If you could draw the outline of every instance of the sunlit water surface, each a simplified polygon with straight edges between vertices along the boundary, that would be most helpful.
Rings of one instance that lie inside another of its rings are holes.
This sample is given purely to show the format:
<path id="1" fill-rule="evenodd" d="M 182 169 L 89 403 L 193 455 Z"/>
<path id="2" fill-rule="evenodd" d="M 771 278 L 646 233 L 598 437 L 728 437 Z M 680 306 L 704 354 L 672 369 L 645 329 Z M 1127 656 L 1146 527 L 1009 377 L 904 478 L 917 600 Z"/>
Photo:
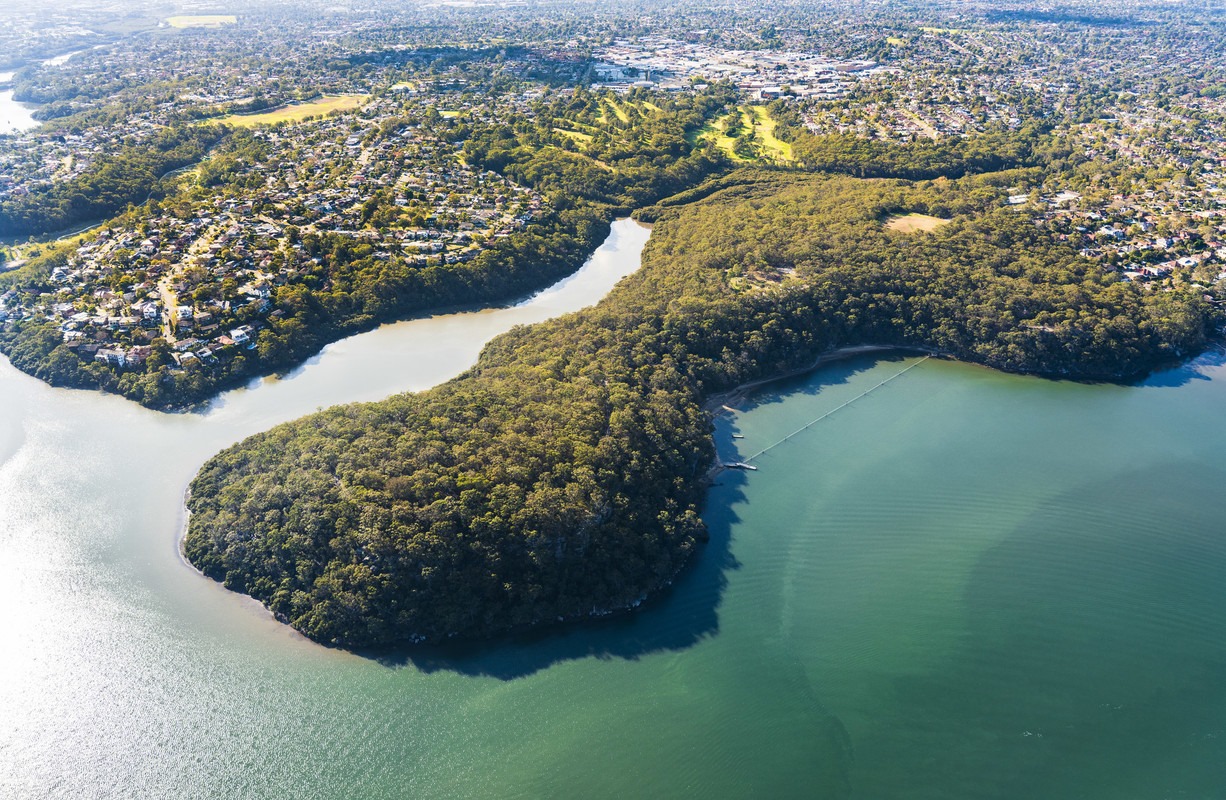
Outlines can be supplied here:
<path id="1" fill-rule="evenodd" d="M 0 90 L 0 135 L 17 133 L 37 127 L 40 123 L 33 118 L 32 114 L 38 106 L 19 102 L 13 99 L 14 91 L 10 89 Z"/>
<path id="2" fill-rule="evenodd" d="M 648 231 L 623 220 L 584 271 L 517 307 L 406 322 L 334 344 L 292 376 L 224 395 L 206 414 L 159 415 L 112 396 L 52 389 L 0 364 L 0 796 L 197 798 L 502 797 L 1212 798 L 1226 795 L 1226 491 L 1225 371 L 1214 355 L 1131 388 L 1054 383 L 930 359 L 758 458 L 759 472 L 721 475 L 706 508 L 713 539 L 672 591 L 633 616 L 493 644 L 367 657 L 319 647 L 272 620 L 261 607 L 197 575 L 178 555 L 183 489 L 204 459 L 241 437 L 330 404 L 425 388 L 464 370 L 497 332 L 590 304 L 636 267 Z M 717 420 L 717 443 L 726 458 L 753 454 L 909 365 L 913 356 L 850 360 L 760 393 L 738 414 Z"/>

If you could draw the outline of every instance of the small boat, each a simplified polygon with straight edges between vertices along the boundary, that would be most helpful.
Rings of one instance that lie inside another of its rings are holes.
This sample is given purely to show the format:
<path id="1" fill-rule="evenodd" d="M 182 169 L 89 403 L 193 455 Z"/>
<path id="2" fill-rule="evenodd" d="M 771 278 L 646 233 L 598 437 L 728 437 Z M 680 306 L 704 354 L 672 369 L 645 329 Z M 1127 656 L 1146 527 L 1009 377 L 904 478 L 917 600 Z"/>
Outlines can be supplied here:
<path id="1" fill-rule="evenodd" d="M 746 470 L 757 471 L 757 467 L 747 463 L 741 462 L 730 462 L 724 465 L 729 468 Z"/>
<path id="2" fill-rule="evenodd" d="M 745 435 L 739 434 L 732 434 L 732 438 L 735 439 L 743 439 Z"/>

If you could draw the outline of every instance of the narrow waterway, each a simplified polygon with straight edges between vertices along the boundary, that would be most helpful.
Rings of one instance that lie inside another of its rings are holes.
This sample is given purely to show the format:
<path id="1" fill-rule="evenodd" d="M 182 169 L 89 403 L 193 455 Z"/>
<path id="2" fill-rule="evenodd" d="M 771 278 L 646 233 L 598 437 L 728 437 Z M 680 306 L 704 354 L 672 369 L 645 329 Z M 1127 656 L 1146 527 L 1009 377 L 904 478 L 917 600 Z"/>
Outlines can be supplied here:
<path id="1" fill-rule="evenodd" d="M 158 414 L 111 395 L 49 388 L 0 360 L 0 608 L 7 623 L 0 655 L 0 797 L 96 796 L 105 785 L 122 797 L 310 796 L 285 780 L 303 764 L 264 784 L 257 768 L 241 777 L 232 770 L 262 749 L 275 761 L 279 731 L 301 730 L 301 723 L 278 712 L 264 720 L 268 700 L 285 711 L 311 703 L 307 696 L 291 699 L 301 669 L 329 682 L 341 665 L 386 678 L 409 673 L 315 646 L 274 621 L 257 605 L 197 575 L 178 555 L 183 490 L 199 465 L 213 453 L 250 434 L 335 403 L 376 399 L 441 383 L 472 365 L 485 343 L 501 332 L 591 305 L 637 266 L 650 229 L 622 219 L 582 270 L 515 306 L 405 321 L 335 343 L 290 375 L 262 380 L 222 396 L 203 414 Z M 324 716 L 346 715 L 334 706 Z M 281 671 L 290 682 L 276 687 Z M 268 794 L 251 794 L 261 784 Z"/>
<path id="2" fill-rule="evenodd" d="M 38 127 L 41 123 L 31 115 L 38 109 L 38 105 L 16 101 L 13 96 L 15 91 L 6 88 L 0 91 L 0 135 L 20 133 Z M 42 67 L 59 67 L 65 65 L 74 56 L 87 51 L 84 48 L 39 61 Z M 17 71 L 0 72 L 0 85 L 10 84 Z M 97 45 L 94 49 L 103 45 Z"/>
<path id="3" fill-rule="evenodd" d="M 721 474 L 705 508 L 712 539 L 675 588 L 634 615 L 486 645 L 406 652 L 377 660 L 314 645 L 271 619 L 261 607 L 197 575 L 178 555 L 183 489 L 201 462 L 238 438 L 321 407 L 430 386 L 463 371 L 498 331 L 589 305 L 638 265 L 647 230 L 622 220 L 584 270 L 519 306 L 405 322 L 337 343 L 295 373 L 227 394 L 202 414 L 162 415 L 108 395 L 52 389 L 0 363 L 0 743 L 0 796 L 24 798 L 546 798 L 603 797 L 1032 798 L 1219 797 L 1226 786 L 1226 492 L 1225 367 L 1216 355 L 1129 387 L 1051 382 L 931 359 L 882 385 L 917 359 L 899 355 L 862 356 L 762 390 L 716 424 L 717 443 L 727 461 L 755 453 L 834 409 L 839 410 L 756 459 L 757 472 Z"/>
<path id="4" fill-rule="evenodd" d="M 68 62 L 71 58 L 81 53 L 86 52 L 87 48 L 83 48 L 49 58 L 41 61 L 41 65 L 45 67 L 57 67 L 62 66 Z"/>
<path id="5" fill-rule="evenodd" d="M 0 135 L 17 133 L 37 127 L 40 123 L 31 116 L 38 106 L 19 102 L 13 99 L 14 92 L 11 88 L 0 91 Z"/>

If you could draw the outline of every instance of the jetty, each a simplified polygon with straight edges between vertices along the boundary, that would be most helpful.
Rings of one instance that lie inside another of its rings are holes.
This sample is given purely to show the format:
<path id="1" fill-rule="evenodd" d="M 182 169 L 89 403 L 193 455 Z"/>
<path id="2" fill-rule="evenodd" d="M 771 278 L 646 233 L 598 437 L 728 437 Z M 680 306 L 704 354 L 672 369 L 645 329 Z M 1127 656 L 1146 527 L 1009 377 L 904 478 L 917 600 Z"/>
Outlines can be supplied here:
<path id="1" fill-rule="evenodd" d="M 708 474 L 708 479 L 712 478 L 720 471 L 724 469 L 736 469 L 756 471 L 758 467 L 750 463 L 818 423 L 898 378 L 931 358 L 931 353 L 920 358 L 905 368 L 878 383 L 836 407 L 822 414 L 781 439 L 749 456 L 744 461 L 732 462 L 726 462 L 717 461 Z M 740 437 L 734 434 L 734 439 Z"/>

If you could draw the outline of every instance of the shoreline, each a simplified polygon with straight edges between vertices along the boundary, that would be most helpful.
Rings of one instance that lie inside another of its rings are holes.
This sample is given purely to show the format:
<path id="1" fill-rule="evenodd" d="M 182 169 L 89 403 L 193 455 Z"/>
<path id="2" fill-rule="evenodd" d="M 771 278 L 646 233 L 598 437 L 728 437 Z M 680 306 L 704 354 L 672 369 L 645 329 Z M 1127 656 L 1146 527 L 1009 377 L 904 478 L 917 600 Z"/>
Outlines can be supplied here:
<path id="1" fill-rule="evenodd" d="M 378 317 L 353 315 L 340 322 L 329 321 L 315 330 L 325 331 L 319 343 L 276 363 L 253 362 L 244 374 L 218 377 L 203 395 L 174 396 L 160 403 L 149 402 L 124 393 L 117 388 L 119 371 L 110 371 L 116 379 L 112 386 L 75 384 L 34 375 L 45 359 L 34 362 L 18 364 L 12 362 L 11 347 L 0 347 L 0 354 L 5 355 L 16 369 L 55 388 L 77 389 L 112 394 L 158 413 L 177 414 L 205 412 L 226 393 L 272 377 L 282 377 L 299 370 L 333 344 L 391 325 L 453 314 L 479 313 L 517 307 L 531 302 L 535 297 L 579 273 L 609 238 L 614 223 L 629 219 L 638 226 L 650 229 L 650 225 L 634 219 L 627 214 L 618 214 L 608 218 L 593 211 L 592 222 L 604 229 L 595 240 L 586 244 L 579 256 L 563 254 L 564 261 L 549 263 L 542 272 L 514 278 L 524 283 L 505 293 L 497 293 L 483 299 L 479 295 L 468 302 L 396 309 Z M 549 220 L 555 231 L 561 229 L 561 223 L 556 216 Z M 465 279 L 457 265 L 451 272 L 454 279 Z M 482 253 L 499 253 L 495 245 Z M 501 274 L 493 268 L 488 268 L 487 275 Z M 528 270 L 525 261 L 520 269 Z"/>
<path id="2" fill-rule="evenodd" d="M 921 347 L 902 345 L 883 345 L 865 344 L 845 346 L 824 351 L 810 364 L 735 386 L 731 389 L 710 396 L 702 405 L 702 409 L 714 417 L 738 411 L 730 406 L 744 402 L 752 391 L 774 382 L 807 374 L 826 364 L 865 354 L 896 351 L 919 352 L 934 356 L 946 355 L 938 351 Z"/>
<path id="3" fill-rule="evenodd" d="M 942 355 L 938 351 L 917 347 L 866 344 L 840 347 L 821 352 L 810 364 L 763 378 L 741 384 L 732 389 L 710 396 L 702 406 L 702 410 L 714 418 L 739 412 L 733 405 L 741 405 L 755 390 L 772 383 L 807 374 L 827 364 L 866 354 L 900 351 L 923 352 L 931 356 Z M 716 447 L 715 460 L 706 471 L 702 478 L 708 493 L 720 474 L 731 468 L 752 469 L 756 467 L 744 467 L 740 461 L 734 468 L 733 462 L 723 462 Z"/>

